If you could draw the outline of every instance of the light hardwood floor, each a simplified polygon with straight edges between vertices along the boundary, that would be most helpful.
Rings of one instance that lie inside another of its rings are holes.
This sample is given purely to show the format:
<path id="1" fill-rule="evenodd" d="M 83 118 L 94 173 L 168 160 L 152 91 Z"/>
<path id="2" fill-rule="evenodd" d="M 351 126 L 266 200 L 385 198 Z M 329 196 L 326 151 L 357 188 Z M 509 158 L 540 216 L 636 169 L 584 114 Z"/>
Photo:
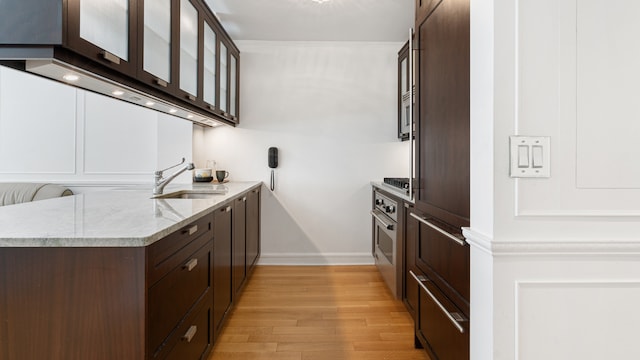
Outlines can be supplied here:
<path id="1" fill-rule="evenodd" d="M 414 349 L 413 322 L 401 301 L 394 299 L 374 266 L 258 266 L 253 274 L 214 347 L 209 360 L 237 359 L 250 360 L 256 359 L 301 360 L 430 360 L 423 350 Z"/>

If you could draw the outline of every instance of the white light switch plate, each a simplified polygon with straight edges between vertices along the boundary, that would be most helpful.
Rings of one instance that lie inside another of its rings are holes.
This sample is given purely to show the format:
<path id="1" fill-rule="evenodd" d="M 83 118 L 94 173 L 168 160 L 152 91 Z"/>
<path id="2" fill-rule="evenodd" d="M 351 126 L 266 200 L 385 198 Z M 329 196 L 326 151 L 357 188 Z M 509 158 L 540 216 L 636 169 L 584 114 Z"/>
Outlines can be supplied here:
<path id="1" fill-rule="evenodd" d="M 550 137 L 538 136 L 539 137 L 529 136 L 510 136 L 510 177 L 519 178 L 531 177 L 536 178 L 549 178 L 551 165 L 550 160 Z"/>

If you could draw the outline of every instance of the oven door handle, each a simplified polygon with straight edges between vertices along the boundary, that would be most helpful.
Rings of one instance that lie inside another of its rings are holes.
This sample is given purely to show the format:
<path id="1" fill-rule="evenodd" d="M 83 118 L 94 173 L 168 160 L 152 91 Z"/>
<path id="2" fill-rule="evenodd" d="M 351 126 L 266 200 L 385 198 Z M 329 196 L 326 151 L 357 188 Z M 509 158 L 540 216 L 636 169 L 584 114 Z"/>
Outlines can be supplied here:
<path id="1" fill-rule="evenodd" d="M 382 219 L 382 218 L 377 214 L 381 212 L 378 210 L 372 210 L 370 213 L 375 219 L 385 226 L 385 228 L 389 230 L 393 230 L 394 225 L 387 222 Z"/>

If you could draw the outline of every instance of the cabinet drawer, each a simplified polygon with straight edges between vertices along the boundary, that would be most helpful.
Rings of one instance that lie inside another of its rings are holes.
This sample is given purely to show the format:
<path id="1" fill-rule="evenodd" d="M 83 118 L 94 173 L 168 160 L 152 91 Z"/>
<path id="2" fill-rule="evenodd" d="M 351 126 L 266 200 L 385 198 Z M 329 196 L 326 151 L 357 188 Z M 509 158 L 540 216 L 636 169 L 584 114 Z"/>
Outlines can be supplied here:
<path id="1" fill-rule="evenodd" d="M 149 332 L 150 348 L 154 354 L 162 347 L 165 340 L 193 306 L 211 287 L 212 242 L 208 243 L 190 256 L 181 264 L 168 273 L 163 279 L 148 290 L 149 312 Z"/>
<path id="2" fill-rule="evenodd" d="M 184 262 L 193 253 L 213 237 L 213 214 L 208 214 L 157 242 L 148 247 L 148 259 L 147 266 L 148 280 L 149 284 L 153 284 L 163 277 L 170 271 Z"/>
<path id="3" fill-rule="evenodd" d="M 426 276 L 417 275 L 412 279 L 420 286 L 416 331 L 419 339 L 434 358 L 441 360 L 454 360 L 469 359 L 469 320 Z"/>
<path id="4" fill-rule="evenodd" d="M 172 334 L 165 348 L 156 358 L 166 360 L 195 360 L 204 359 L 209 350 L 212 343 L 212 332 L 211 328 L 212 310 L 212 305 L 211 292 L 209 291 L 206 297 L 199 302 L 195 310 L 191 313 L 187 317 Z"/>
<path id="5" fill-rule="evenodd" d="M 468 302 L 470 294 L 470 250 L 460 233 L 451 227 L 433 218 L 425 217 L 411 213 L 412 218 L 419 220 L 419 228 L 418 232 L 416 266 L 439 285 L 449 297 L 460 296 Z M 450 293 L 451 290 L 456 294 Z"/>

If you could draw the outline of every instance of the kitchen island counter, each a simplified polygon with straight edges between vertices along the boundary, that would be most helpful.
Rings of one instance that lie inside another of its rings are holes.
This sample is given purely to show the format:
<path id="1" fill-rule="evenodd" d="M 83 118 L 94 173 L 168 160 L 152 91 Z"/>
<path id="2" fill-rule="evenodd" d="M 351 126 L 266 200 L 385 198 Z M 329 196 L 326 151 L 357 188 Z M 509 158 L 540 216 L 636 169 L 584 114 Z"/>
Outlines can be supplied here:
<path id="1" fill-rule="evenodd" d="M 231 182 L 219 185 L 198 183 L 169 185 L 165 189 L 164 194 L 182 190 L 210 191 L 224 189 L 226 193 L 216 195 L 209 199 L 168 199 L 152 198 L 152 185 L 143 188 L 139 186 L 106 191 L 91 192 L 53 199 L 0 207 L 0 247 L 142 247 L 147 246 L 168 235 L 208 212 L 212 212 L 240 194 L 262 186 L 260 182 Z"/>

